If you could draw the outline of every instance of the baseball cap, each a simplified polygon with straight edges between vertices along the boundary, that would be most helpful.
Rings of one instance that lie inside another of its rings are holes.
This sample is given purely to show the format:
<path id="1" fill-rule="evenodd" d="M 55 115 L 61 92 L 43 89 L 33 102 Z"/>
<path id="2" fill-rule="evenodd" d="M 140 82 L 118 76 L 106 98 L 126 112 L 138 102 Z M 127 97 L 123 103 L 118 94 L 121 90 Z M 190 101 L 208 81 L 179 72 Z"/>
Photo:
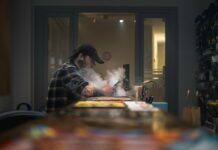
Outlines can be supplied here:
<path id="1" fill-rule="evenodd" d="M 88 43 L 84 43 L 86 44 L 82 44 L 77 48 L 76 49 L 76 53 L 81 53 L 89 56 L 98 63 L 101 64 L 105 63 L 104 62 L 99 56 L 96 49 L 95 48 L 95 47 Z"/>

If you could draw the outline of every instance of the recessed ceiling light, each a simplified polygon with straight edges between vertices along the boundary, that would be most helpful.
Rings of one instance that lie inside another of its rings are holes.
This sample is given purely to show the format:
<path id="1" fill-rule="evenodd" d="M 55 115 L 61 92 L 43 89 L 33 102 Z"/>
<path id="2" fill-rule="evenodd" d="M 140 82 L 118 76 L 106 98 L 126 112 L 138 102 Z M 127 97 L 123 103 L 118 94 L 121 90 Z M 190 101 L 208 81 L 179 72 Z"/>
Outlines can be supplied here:
<path id="1" fill-rule="evenodd" d="M 125 21 L 122 19 L 120 19 L 119 22 L 122 23 Z"/>

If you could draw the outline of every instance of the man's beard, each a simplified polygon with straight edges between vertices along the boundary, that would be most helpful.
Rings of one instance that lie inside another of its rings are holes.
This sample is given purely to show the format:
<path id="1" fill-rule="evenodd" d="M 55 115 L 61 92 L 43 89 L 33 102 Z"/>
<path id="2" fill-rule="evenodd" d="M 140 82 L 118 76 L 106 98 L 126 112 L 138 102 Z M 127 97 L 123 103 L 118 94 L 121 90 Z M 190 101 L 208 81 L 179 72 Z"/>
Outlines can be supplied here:
<path id="1" fill-rule="evenodd" d="M 86 66 L 84 60 L 78 60 L 78 64 L 79 66 L 77 67 L 82 68 L 86 68 Z"/>

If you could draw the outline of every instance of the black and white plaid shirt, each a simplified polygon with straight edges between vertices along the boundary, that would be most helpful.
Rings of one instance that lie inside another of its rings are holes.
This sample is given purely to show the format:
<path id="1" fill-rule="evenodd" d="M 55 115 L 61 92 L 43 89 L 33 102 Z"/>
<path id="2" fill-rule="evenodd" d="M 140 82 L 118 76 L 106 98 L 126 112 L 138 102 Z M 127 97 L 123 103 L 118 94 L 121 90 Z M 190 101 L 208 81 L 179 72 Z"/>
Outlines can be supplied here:
<path id="1" fill-rule="evenodd" d="M 55 73 L 53 76 L 53 77 L 50 82 L 48 89 L 48 94 L 47 101 L 46 106 L 47 104 L 47 111 L 48 113 L 52 112 L 56 112 L 60 110 L 64 107 L 80 99 L 81 97 L 81 93 L 83 89 L 87 84 L 88 86 L 88 82 L 84 80 L 84 79 L 80 74 L 77 66 L 74 65 L 69 63 L 64 63 Z"/>

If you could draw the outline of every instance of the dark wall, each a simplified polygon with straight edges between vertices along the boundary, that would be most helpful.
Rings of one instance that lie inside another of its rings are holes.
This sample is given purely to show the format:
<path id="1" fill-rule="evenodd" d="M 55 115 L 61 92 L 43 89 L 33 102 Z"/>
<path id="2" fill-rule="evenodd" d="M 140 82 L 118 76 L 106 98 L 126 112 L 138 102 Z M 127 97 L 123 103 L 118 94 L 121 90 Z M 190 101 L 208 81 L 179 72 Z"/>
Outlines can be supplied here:
<path id="1" fill-rule="evenodd" d="M 11 49 L 10 32 L 10 20 L 9 5 L 9 1 L 7 0 L 1 0 L 0 3 L 0 96 L 5 96 L 10 95 L 10 55 Z"/>

